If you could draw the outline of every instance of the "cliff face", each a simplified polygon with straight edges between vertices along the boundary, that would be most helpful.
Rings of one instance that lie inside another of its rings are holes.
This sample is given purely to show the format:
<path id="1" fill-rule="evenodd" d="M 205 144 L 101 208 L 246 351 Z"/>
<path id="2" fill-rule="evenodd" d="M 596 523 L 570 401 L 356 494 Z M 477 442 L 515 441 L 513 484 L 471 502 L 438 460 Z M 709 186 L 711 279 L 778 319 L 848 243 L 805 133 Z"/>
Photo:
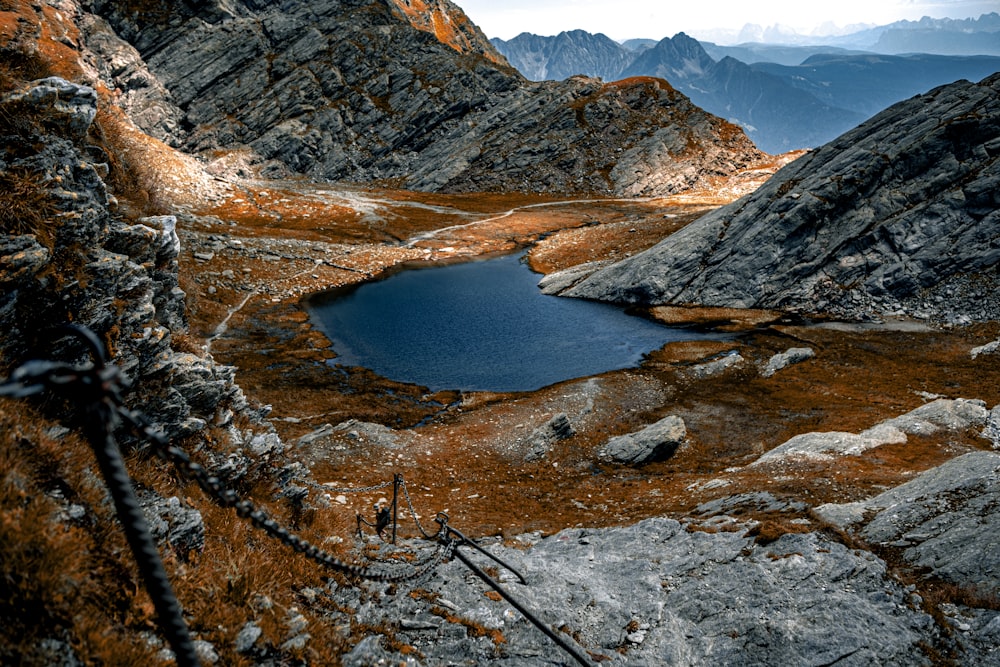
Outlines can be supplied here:
<path id="1" fill-rule="evenodd" d="M 894 106 L 863 125 L 785 167 L 758 191 L 710 214 L 647 251 L 598 272 L 564 293 L 574 296 L 644 304 L 698 304 L 720 306 L 793 309 L 808 312 L 832 312 L 852 317 L 912 313 L 958 321 L 995 319 L 997 267 L 1000 258 L 1000 74 L 977 83 L 959 82 Z"/>
<path id="2" fill-rule="evenodd" d="M 131 104 L 130 113 L 145 130 L 176 147 L 199 153 L 247 146 L 272 167 L 265 173 L 280 174 L 290 170 L 322 178 L 358 181 L 380 180 L 416 190 L 503 190 L 664 194 L 746 167 L 762 156 L 738 129 L 698 109 L 680 93 L 644 80 L 608 86 L 585 80 L 533 85 L 511 69 L 449 3 L 379 1 L 258 3 L 242 2 L 169 5 L 163 12 L 129 13 L 127 3 L 94 0 L 86 6 L 108 22 L 95 21 L 83 40 L 105 62 L 123 61 L 130 47 L 110 38 L 110 28 L 133 46 L 164 92 L 132 76 L 133 68 L 106 71 Z"/>
<path id="3" fill-rule="evenodd" d="M 242 445 L 242 436 L 231 427 L 234 415 L 256 420 L 241 390 L 233 382 L 235 370 L 172 347 L 185 329 L 185 294 L 179 285 L 177 259 L 180 248 L 174 215 L 125 216 L 106 185 L 109 174 L 108 118 L 103 130 L 93 124 L 98 114 L 98 95 L 95 89 L 52 76 L 0 97 L 0 130 L 5 146 L 0 155 L 0 181 L 3 185 L 0 245 L 0 347 L 5 365 L 36 356 L 76 360 L 81 351 L 68 345 L 58 327 L 68 321 L 88 327 L 102 339 L 135 389 L 129 395 L 130 403 L 141 405 L 167 436 L 178 437 L 220 427 L 218 433 L 231 438 L 235 447 Z"/>

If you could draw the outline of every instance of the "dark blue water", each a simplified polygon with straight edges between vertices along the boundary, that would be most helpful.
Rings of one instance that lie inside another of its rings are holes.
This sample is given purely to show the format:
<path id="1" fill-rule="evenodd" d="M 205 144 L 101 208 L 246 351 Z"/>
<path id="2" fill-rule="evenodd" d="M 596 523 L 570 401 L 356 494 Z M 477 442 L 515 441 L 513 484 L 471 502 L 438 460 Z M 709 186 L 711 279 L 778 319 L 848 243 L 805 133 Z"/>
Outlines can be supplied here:
<path id="1" fill-rule="evenodd" d="M 704 334 L 669 327 L 627 314 L 621 309 L 607 304 L 543 295 L 536 285 L 540 277 L 521 262 L 523 255 L 510 255 L 487 260 L 403 271 L 381 281 L 364 284 L 344 295 L 318 295 L 309 301 L 313 319 L 332 342 L 338 357 L 330 363 L 366 367 L 391 380 L 426 386 L 430 389 L 479 390 L 502 392 L 534 390 L 563 380 L 639 365 L 645 354 L 671 341 L 705 338 Z"/>

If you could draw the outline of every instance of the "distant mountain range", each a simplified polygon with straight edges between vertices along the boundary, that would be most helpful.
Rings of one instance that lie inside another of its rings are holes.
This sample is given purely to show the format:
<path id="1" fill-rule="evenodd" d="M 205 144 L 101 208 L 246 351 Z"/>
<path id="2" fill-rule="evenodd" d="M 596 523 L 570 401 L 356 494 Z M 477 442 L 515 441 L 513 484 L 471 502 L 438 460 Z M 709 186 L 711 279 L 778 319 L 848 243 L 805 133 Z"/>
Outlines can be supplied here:
<path id="1" fill-rule="evenodd" d="M 698 32 L 698 37 L 704 41 L 736 43 L 741 46 L 765 44 L 787 46 L 810 46 L 823 45 L 888 54 L 917 53 L 933 53 L 941 55 L 1000 55 L 1000 14 L 993 12 L 974 19 L 934 19 L 926 16 L 918 21 L 904 20 L 881 26 L 861 26 L 841 34 L 804 35 L 784 26 L 745 25 L 739 32 L 725 31 Z"/>
<path id="2" fill-rule="evenodd" d="M 1000 56 L 881 55 L 833 46 L 783 46 L 752 44 L 729 47 L 701 43 L 683 33 L 657 42 L 636 39 L 621 45 L 602 34 L 574 31 L 547 38 L 524 33 L 510 40 L 491 40 L 498 50 L 530 80 L 561 79 L 580 74 L 611 80 L 640 76 L 662 77 L 703 109 L 741 125 L 760 149 L 773 153 L 822 145 L 895 102 L 960 79 L 978 81 L 1000 70 Z M 887 36 L 917 29 L 892 27 L 872 38 L 878 40 Z M 1000 15 L 992 14 L 979 18 L 979 26 L 994 16 L 1000 25 Z"/>

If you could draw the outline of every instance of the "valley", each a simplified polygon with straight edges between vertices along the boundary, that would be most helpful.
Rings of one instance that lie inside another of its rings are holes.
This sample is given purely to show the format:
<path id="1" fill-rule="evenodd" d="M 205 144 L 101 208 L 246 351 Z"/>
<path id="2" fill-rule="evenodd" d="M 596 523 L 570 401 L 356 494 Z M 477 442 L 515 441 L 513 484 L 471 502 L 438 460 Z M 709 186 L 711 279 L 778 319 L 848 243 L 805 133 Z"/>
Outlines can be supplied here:
<path id="1" fill-rule="evenodd" d="M 230 220 L 189 226 L 183 233 L 182 282 L 188 294 L 192 337 L 209 338 L 223 313 L 231 313 L 225 331 L 211 341 L 213 357 L 238 369 L 236 379 L 252 399 L 271 406 L 272 422 L 294 458 L 308 465 L 317 480 L 339 486 L 376 484 L 395 471 L 420 488 L 427 512 L 446 511 L 471 535 L 513 535 L 534 531 L 550 534 L 570 525 L 613 526 L 656 515 L 691 516 L 705 503 L 742 493 L 768 492 L 788 503 L 852 502 L 897 484 L 960 453 L 990 447 L 975 431 L 951 433 L 945 448 L 936 440 L 889 445 L 847 460 L 833 472 L 803 462 L 794 474 L 772 476 L 748 466 L 761 454 L 803 431 L 861 431 L 924 404 L 929 396 L 981 399 L 991 406 L 1000 402 L 1000 368 L 971 358 L 968 351 L 1000 336 L 996 323 L 951 329 L 905 319 L 864 326 L 832 326 L 764 312 L 709 309 L 653 309 L 651 315 L 740 333 L 734 342 L 673 343 L 652 354 L 642 367 L 564 382 L 527 394 L 436 392 L 389 381 L 359 367 L 334 371 L 325 363 L 334 356 L 325 338 L 310 323 L 301 299 L 310 293 L 373 278 L 405 261 L 449 262 L 528 246 L 531 266 L 546 273 L 597 259 L 620 259 L 639 252 L 723 202 L 720 191 L 651 200 L 538 201 L 506 196 L 448 196 L 363 189 L 349 196 L 372 204 L 363 215 L 337 211 L 345 198 L 302 183 L 279 194 L 257 182 L 236 200 L 283 200 L 282 218 L 257 227 L 239 201 L 214 209 L 229 212 Z M 671 459 L 636 468 L 608 466 L 596 453 L 608 438 L 637 430 L 668 414 L 683 418 L 689 441 Z M 559 414 L 567 415 L 576 435 L 555 441 L 542 459 L 529 460 L 531 435 Z M 816 351 L 816 357 L 765 379 L 757 371 L 773 354 L 804 345 Z M 699 378 L 691 369 L 734 350 L 747 360 L 746 365 Z M 363 513 L 380 495 L 351 496 L 349 509 Z M 236 221 L 239 231 L 219 240 L 218 227 Z M 369 437 L 358 423 L 390 427 Z M 807 519 L 805 510 L 783 516 L 781 520 Z M 307 232 L 295 214 L 309 214 Z"/>
<path id="2" fill-rule="evenodd" d="M 0 366 L 0 643 L 0 663 L 29 665 L 504 665 L 528 667 L 566 663 L 570 643 L 579 664 L 943 665 L 995 663 L 1000 649 L 1000 236 L 1000 74 L 952 83 L 904 100 L 815 149 L 768 155 L 736 123 L 702 109 L 684 93 L 683 66 L 607 82 L 584 76 L 538 83 L 524 78 L 450 0 L 217 1 L 9 0 L 0 2 Z M 523 252 L 545 299 L 594 299 L 662 323 L 725 335 L 669 343 L 647 354 L 638 366 L 555 382 L 532 391 L 467 391 L 402 383 L 344 363 L 309 314 L 309 297 L 420 267 L 448 265 Z M 675 38 L 654 49 L 712 69 L 726 87 L 747 72 L 727 56 L 717 63 L 693 39 Z M 385 508 L 399 490 L 399 541 L 388 538 Z M 157 554 L 170 585 L 143 586 Z M 800 100 L 825 87 L 802 76 Z M 823 115 L 805 105 L 806 125 Z"/>

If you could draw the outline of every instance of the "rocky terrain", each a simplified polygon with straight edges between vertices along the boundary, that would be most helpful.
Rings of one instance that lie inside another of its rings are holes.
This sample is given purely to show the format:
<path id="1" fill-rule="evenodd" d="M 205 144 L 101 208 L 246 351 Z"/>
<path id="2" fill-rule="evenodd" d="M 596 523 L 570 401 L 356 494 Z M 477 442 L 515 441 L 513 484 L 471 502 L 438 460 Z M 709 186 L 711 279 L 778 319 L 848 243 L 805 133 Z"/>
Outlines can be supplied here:
<path id="1" fill-rule="evenodd" d="M 727 47 L 704 44 L 683 33 L 663 39 L 635 52 L 604 37 L 578 31 L 553 37 L 541 37 L 526 33 L 508 41 L 494 40 L 494 44 L 528 79 L 561 79 L 579 73 L 611 80 L 636 76 L 663 77 L 700 107 L 740 125 L 759 148 L 771 153 L 820 146 L 893 104 L 943 84 L 963 79 L 977 81 L 1000 69 L 1000 57 L 983 55 L 960 57 L 913 53 L 903 56 L 876 55 L 823 46 L 782 47 L 763 44 Z"/>
<path id="2" fill-rule="evenodd" d="M 702 305 L 748 308 L 777 308 L 810 314 L 832 313 L 858 320 L 905 314 L 959 323 L 997 319 L 998 205 L 1000 118 L 1000 74 L 977 83 L 959 82 L 894 106 L 854 130 L 790 164 L 755 193 L 706 216 L 645 253 L 601 269 L 562 292 L 567 295 L 649 305 L 698 303 Z"/>
<path id="3" fill-rule="evenodd" d="M 395 573 L 435 565 L 415 580 L 387 586 L 318 566 L 239 520 L 124 430 L 119 433 L 130 471 L 204 665 L 574 664 L 513 605 L 473 575 L 460 556 L 478 564 L 587 662 L 618 664 L 990 664 L 995 661 L 1000 611 L 995 549 L 1000 403 L 1000 329 L 987 301 L 965 293 L 969 273 L 955 272 L 959 295 L 944 295 L 938 312 L 951 328 L 923 319 L 811 323 L 792 313 L 793 299 L 766 310 L 652 306 L 647 317 L 728 332 L 723 340 L 671 344 L 650 354 L 641 366 L 517 394 L 434 392 L 343 366 L 310 321 L 302 296 L 374 278 L 408 260 L 449 261 L 530 246 L 529 264 L 563 285 L 628 256 L 639 262 L 660 239 L 682 237 L 733 209 L 716 207 L 744 195 L 739 210 L 784 187 L 789 169 L 805 187 L 822 151 L 802 156 L 769 182 L 782 160 L 683 176 L 705 188 L 657 198 L 607 197 L 604 185 L 573 199 L 508 193 L 439 194 L 325 182 L 239 178 L 255 171 L 254 147 L 194 159 L 137 130 L 123 109 L 179 145 L 200 131 L 176 115 L 178 135 L 168 133 L 171 89 L 109 26 L 135 15 L 177 26 L 198 17 L 205 31 L 247 29 L 236 19 L 264 3 L 168 6 L 104 2 L 106 22 L 64 2 L 0 4 L 0 323 L 0 372 L 6 375 L 25 358 L 86 359 L 57 328 L 69 320 L 94 329 L 130 382 L 123 395 L 193 458 L 282 523 L 344 560 Z M 0 660 L 20 664 L 172 664 L 72 405 L 42 397 L 0 400 Z M 927 207 L 975 236 L 973 219 L 994 220 L 996 201 L 977 197 L 992 173 L 996 90 L 988 82 L 935 92 L 906 115 L 866 129 L 874 138 L 898 137 L 902 122 L 915 139 L 899 148 L 899 179 L 925 183 Z M 478 40 L 472 28 L 445 29 L 447 3 L 368 4 L 370 20 L 405 19 L 460 57 Z M 391 496 L 393 474 L 406 479 L 397 546 L 357 527 Z M 436 512 L 524 575 L 526 581 L 466 545 L 450 558 L 419 531 L 434 528 Z M 896 180 L 871 169 L 843 179 L 872 202 L 871 219 L 894 210 Z M 610 91 L 638 106 L 674 97 L 664 83 L 648 80 Z M 989 270 L 988 245 L 967 243 L 965 269 Z M 825 153 L 835 165 L 861 157 L 844 144 Z M 650 171 L 645 180 L 669 192 L 678 175 Z M 832 301 L 828 314 L 869 315 Z M 921 132 L 921 114 L 949 121 Z M 964 173 L 961 192 L 945 176 Z"/>
<path id="4" fill-rule="evenodd" d="M 164 5 L 164 13 L 130 13 L 128 3 L 95 1 L 86 5 L 101 18 L 88 18 L 83 40 L 105 64 L 101 75 L 123 92 L 126 108 L 142 129 L 174 146 L 204 154 L 246 148 L 268 176 L 301 173 L 315 177 L 363 182 L 380 181 L 409 189 L 443 191 L 603 192 L 624 195 L 662 195 L 705 184 L 713 177 L 729 175 L 763 158 L 739 129 L 704 112 L 666 84 L 646 79 L 610 84 L 582 78 L 564 82 L 532 83 L 525 81 L 479 33 L 471 30 L 463 12 L 446 0 L 429 4 L 365 0 L 348 2 L 288 3 L 280 7 L 251 2 Z M 448 24 L 446 43 L 430 27 Z M 147 70 L 158 83 L 148 83 Z"/>

